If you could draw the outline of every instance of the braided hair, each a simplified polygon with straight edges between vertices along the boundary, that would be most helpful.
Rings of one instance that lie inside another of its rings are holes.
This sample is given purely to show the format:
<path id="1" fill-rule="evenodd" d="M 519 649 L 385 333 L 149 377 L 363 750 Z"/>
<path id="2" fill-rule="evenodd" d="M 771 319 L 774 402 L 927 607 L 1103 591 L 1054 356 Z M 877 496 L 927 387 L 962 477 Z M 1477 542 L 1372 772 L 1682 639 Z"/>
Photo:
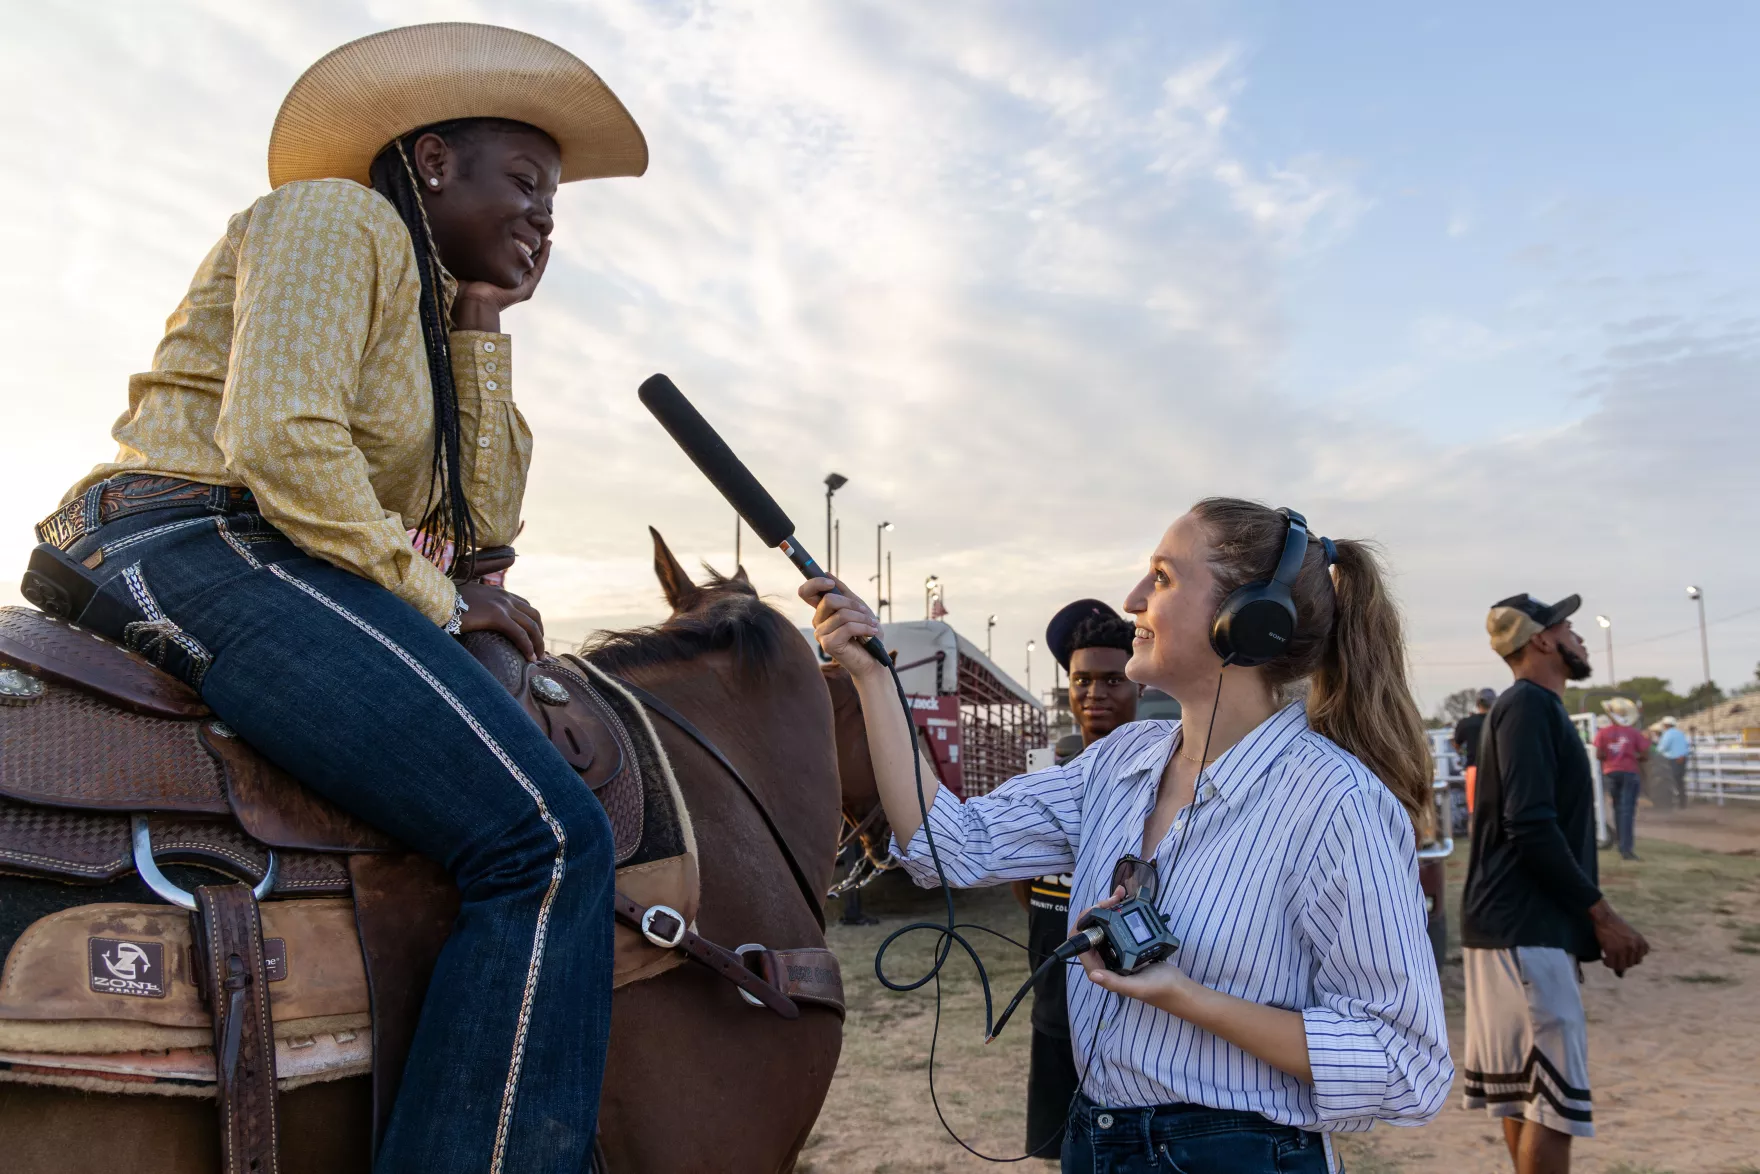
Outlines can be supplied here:
<path id="1" fill-rule="evenodd" d="M 434 410 L 434 434 L 428 507 L 416 528 L 422 553 L 440 564 L 449 542 L 453 553 L 451 568 L 456 577 L 469 577 L 477 544 L 476 527 L 464 489 L 461 428 L 449 340 L 450 324 L 444 297 L 443 271 L 409 153 L 418 139 L 432 132 L 456 147 L 480 124 L 497 120 L 463 119 L 416 129 L 394 141 L 381 151 L 370 167 L 371 186 L 391 203 L 408 230 L 414 248 L 420 280 L 419 313 L 430 375 Z"/>

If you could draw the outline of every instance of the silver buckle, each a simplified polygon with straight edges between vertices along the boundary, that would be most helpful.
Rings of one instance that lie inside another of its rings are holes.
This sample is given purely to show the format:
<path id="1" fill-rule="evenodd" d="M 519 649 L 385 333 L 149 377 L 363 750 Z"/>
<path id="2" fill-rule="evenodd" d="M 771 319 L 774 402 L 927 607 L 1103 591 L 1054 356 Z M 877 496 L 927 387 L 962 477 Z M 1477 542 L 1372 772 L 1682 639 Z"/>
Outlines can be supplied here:
<path id="1" fill-rule="evenodd" d="M 153 892 L 171 904 L 194 912 L 198 907 L 195 896 L 172 882 L 159 868 L 154 860 L 148 820 L 145 815 L 133 815 L 132 820 L 133 855 L 137 873 Z M 252 890 L 253 899 L 261 901 L 272 891 L 277 874 L 278 862 L 274 850 L 269 848 L 264 874 Z"/>
<path id="2" fill-rule="evenodd" d="M 658 947 L 666 949 L 674 949 L 680 946 L 687 928 L 686 921 L 680 913 L 668 906 L 658 904 L 649 907 L 642 915 L 640 921 L 640 931 L 649 942 Z M 653 919 L 662 913 L 673 918 L 678 926 L 670 940 L 657 934 L 652 927 Z"/>
<path id="3" fill-rule="evenodd" d="M 767 947 L 760 943 L 748 943 L 740 946 L 733 952 L 743 960 L 748 953 L 767 951 Z M 761 1008 L 767 1006 L 764 1002 L 752 994 L 743 987 L 736 986 L 737 991 L 741 998 L 753 1006 Z M 762 974 L 757 976 L 763 978 Z"/>

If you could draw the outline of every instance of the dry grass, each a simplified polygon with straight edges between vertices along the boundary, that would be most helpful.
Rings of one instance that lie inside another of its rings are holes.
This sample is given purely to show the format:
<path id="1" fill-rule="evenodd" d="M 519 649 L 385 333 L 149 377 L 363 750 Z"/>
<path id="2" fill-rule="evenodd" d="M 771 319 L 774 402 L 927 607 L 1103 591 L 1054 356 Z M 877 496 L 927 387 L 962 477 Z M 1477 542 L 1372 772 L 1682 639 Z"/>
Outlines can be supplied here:
<path id="1" fill-rule="evenodd" d="M 1760 859 L 1647 840 L 1637 865 L 1602 856 L 1603 886 L 1611 901 L 1650 938 L 1657 952 L 1622 982 L 1599 966 L 1589 967 L 1585 989 L 1591 1029 L 1591 1066 L 1599 1137 L 1574 1146 L 1577 1174 L 1759 1174 L 1760 1128 L 1752 1125 L 1752 1057 L 1760 1051 L 1760 1021 L 1746 992 L 1760 982 Z M 994 1169 L 962 1151 L 943 1131 L 929 1102 L 926 1075 L 934 1002 L 932 987 L 904 995 L 885 991 L 875 979 L 871 961 L 880 940 L 909 920 L 940 918 L 939 897 L 890 879 L 867 890 L 868 911 L 883 918 L 880 927 L 833 927 L 831 941 L 843 960 L 850 1010 L 838 1075 L 799 1169 L 813 1174 L 896 1174 Z M 968 961 L 956 956 L 948 965 L 935 1070 L 943 1111 L 962 1136 L 985 1153 L 1013 1157 L 1024 1148 L 1024 1089 L 1030 1026 L 1023 1011 L 994 1045 L 983 1046 L 983 998 Z M 1352 1174 L 1501 1174 L 1509 1169 L 1498 1128 L 1483 1115 L 1461 1111 L 1456 1099 L 1432 1125 L 1416 1130 L 1376 1129 L 1371 1135 L 1342 1138 L 1339 1148 Z M 1025 917 L 1006 889 L 958 894 L 959 917 L 1017 935 L 1024 933 Z M 1022 953 L 1004 943 L 974 935 L 992 977 L 997 1011 L 1026 974 Z M 929 934 L 905 939 L 888 956 L 893 978 L 920 975 L 933 948 Z M 1458 953 L 1443 974 L 1452 1040 L 1459 1042 L 1463 1010 Z M 1465 852 L 1450 863 L 1450 898 L 1458 900 Z M 1030 1161 L 1016 1167 L 1041 1172 L 1055 1165 Z"/>

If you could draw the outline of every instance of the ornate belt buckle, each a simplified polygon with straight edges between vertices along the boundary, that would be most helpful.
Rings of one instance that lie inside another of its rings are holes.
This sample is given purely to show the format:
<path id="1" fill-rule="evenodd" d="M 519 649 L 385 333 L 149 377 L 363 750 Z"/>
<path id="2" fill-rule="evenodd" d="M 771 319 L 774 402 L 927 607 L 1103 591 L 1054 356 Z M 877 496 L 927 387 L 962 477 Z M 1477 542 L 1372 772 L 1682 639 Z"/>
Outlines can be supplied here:
<path id="1" fill-rule="evenodd" d="M 669 906 L 656 904 L 646 909 L 640 918 L 640 930 L 646 940 L 658 947 L 665 949 L 675 949 L 680 946 L 687 928 L 686 921 L 679 912 Z M 669 939 L 656 932 L 653 927 L 654 921 L 660 915 L 671 917 L 675 921 L 676 928 Z"/>

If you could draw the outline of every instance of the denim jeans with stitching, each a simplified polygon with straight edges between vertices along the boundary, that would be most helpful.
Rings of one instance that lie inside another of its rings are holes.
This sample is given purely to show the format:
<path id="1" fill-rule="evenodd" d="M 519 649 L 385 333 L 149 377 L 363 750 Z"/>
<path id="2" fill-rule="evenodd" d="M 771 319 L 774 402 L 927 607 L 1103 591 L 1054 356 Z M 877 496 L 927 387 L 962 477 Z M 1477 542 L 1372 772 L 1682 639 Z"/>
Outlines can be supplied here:
<path id="1" fill-rule="evenodd" d="M 1062 1153 L 1062 1174 L 1328 1174 L 1326 1141 L 1320 1134 L 1273 1123 L 1258 1114 L 1185 1105 L 1126 1108 L 1100 1107 L 1082 1093 L 1072 1111 Z"/>
<path id="2" fill-rule="evenodd" d="M 461 910 L 431 980 L 376 1172 L 580 1171 L 592 1148 L 611 1015 L 611 839 L 603 808 L 525 712 L 455 639 L 379 585 L 303 553 L 254 512 L 222 512 L 199 505 L 156 510 L 112 522 L 72 546 L 75 559 L 104 552 L 92 575 L 103 585 L 79 622 L 123 643 L 196 687 L 218 718 L 310 788 L 444 866 L 461 889 Z"/>

